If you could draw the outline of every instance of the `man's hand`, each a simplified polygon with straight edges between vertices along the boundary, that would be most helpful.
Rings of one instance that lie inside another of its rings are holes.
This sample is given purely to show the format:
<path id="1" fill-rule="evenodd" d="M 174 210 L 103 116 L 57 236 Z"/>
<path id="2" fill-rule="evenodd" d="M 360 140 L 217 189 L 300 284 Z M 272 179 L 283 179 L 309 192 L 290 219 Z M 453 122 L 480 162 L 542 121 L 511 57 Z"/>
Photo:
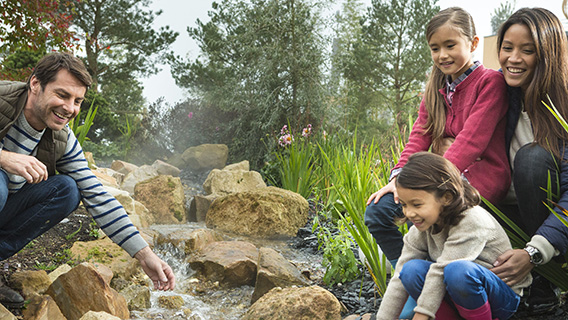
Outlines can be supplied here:
<path id="1" fill-rule="evenodd" d="M 14 174 L 24 177 L 28 183 L 38 183 L 48 179 L 48 174 L 47 167 L 43 163 L 33 156 L 20 154 L 3 150 L 0 154 L 0 167 L 10 174 Z"/>
<path id="2" fill-rule="evenodd" d="M 527 276 L 534 266 L 530 261 L 530 256 L 524 249 L 515 249 L 513 250 L 508 250 L 500 256 L 499 256 L 494 264 L 494 266 L 491 270 L 508 285 L 511 286 L 516 284 L 521 281 Z"/>
<path id="3" fill-rule="evenodd" d="M 376 204 L 382 196 L 388 193 L 393 193 L 395 203 L 399 204 L 398 203 L 398 200 L 399 201 L 395 183 L 396 183 L 396 177 L 395 177 L 386 185 L 378 191 L 372 194 L 369 198 L 366 204 L 367 205 L 369 205 L 373 200 L 375 204 Z"/>
<path id="4" fill-rule="evenodd" d="M 161 290 L 173 290 L 175 287 L 175 277 L 173 272 L 170 266 L 159 258 L 149 247 L 144 247 L 133 256 L 139 260 L 144 271 L 150 278 L 154 285 L 154 289 Z"/>
<path id="5" fill-rule="evenodd" d="M 430 318 L 430 317 L 424 314 L 420 313 L 415 313 L 415 314 L 412 320 L 429 320 Z"/>

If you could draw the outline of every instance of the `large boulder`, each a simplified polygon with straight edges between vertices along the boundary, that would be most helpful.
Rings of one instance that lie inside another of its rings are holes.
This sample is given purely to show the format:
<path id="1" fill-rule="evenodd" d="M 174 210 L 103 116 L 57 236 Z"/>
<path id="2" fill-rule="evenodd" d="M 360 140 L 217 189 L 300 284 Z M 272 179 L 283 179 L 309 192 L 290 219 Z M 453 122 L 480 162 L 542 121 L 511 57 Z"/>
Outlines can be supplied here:
<path id="1" fill-rule="evenodd" d="M 118 183 L 116 178 L 110 175 L 109 175 L 103 171 L 98 169 L 94 170 L 92 170 L 92 172 L 97 178 L 101 183 L 103 186 L 108 187 L 119 188 L 119 183 Z"/>
<path id="2" fill-rule="evenodd" d="M 106 236 L 104 238 L 93 241 L 84 242 L 80 241 L 75 242 L 70 250 L 72 255 L 80 260 L 89 259 L 95 263 L 98 263 L 106 266 L 111 269 L 114 276 L 128 281 L 140 273 L 140 265 L 137 259 L 130 257 L 130 255 Z"/>
<path id="3" fill-rule="evenodd" d="M 157 171 L 160 175 L 169 175 L 175 177 L 179 177 L 181 170 L 178 168 L 172 165 L 160 160 L 156 160 L 152 165 Z"/>
<path id="4" fill-rule="evenodd" d="M 194 195 L 193 199 L 191 202 L 188 215 L 188 220 L 194 222 L 206 222 L 206 216 L 207 212 L 213 201 L 220 196 L 215 194 L 211 194 L 209 195 Z"/>
<path id="5" fill-rule="evenodd" d="M 221 235 L 213 230 L 207 229 L 199 229 L 193 230 L 185 228 L 165 233 L 159 233 L 156 238 L 156 243 L 159 245 L 168 244 L 168 243 L 181 250 L 188 256 L 194 253 L 200 252 L 204 248 L 208 246 L 209 244 L 223 240 Z"/>
<path id="6" fill-rule="evenodd" d="M 17 320 L 18 318 L 14 315 L 7 309 L 1 304 L 0 305 L 0 320 Z"/>
<path id="7" fill-rule="evenodd" d="M 147 309 L 151 307 L 151 301 L 150 303 L 151 293 L 149 287 L 133 284 L 120 291 L 120 294 L 124 296 L 128 304 L 128 307 L 130 311 L 137 310 L 143 310 Z"/>
<path id="8" fill-rule="evenodd" d="M 23 311 L 23 315 L 24 319 L 29 320 L 67 320 L 57 305 L 53 298 L 48 295 L 36 295 L 31 298 Z"/>
<path id="9" fill-rule="evenodd" d="M 155 219 L 155 223 L 162 224 L 174 224 L 186 222 L 185 196 L 182 183 L 179 177 L 175 177 L 163 175 L 162 175 L 140 182 L 136 186 L 134 192 L 134 197 L 146 207 L 151 212 Z"/>
<path id="10" fill-rule="evenodd" d="M 311 286 L 299 288 L 295 287 L 283 288 L 275 288 L 271 290 L 255 302 L 249 309 L 241 319 L 246 320 L 271 319 L 290 320 L 341 320 L 341 307 L 340 303 L 334 295 L 328 291 L 318 286 Z"/>
<path id="11" fill-rule="evenodd" d="M 157 171 L 154 167 L 148 165 L 144 165 L 130 172 L 125 176 L 120 188 L 128 192 L 132 195 L 134 192 L 135 187 L 138 183 L 155 177 L 159 175 Z"/>
<path id="12" fill-rule="evenodd" d="M 22 292 L 25 298 L 29 298 L 34 295 L 40 295 L 44 293 L 47 289 L 51 283 L 50 278 L 44 270 L 39 270 L 35 271 L 25 271 L 13 273 L 10 278 L 10 282 L 14 288 Z"/>
<path id="13" fill-rule="evenodd" d="M 309 285 L 309 283 L 306 279 L 294 265 L 287 260 L 279 253 L 273 249 L 269 248 L 261 248 L 259 251 L 259 256 L 258 269 L 255 286 L 251 301 L 253 303 L 266 293 L 275 287 L 289 287 L 294 285 L 303 286 Z"/>
<path id="14" fill-rule="evenodd" d="M 223 144 L 205 144 L 194 147 L 191 147 L 185 150 L 182 155 L 182 158 L 187 168 L 194 172 L 202 172 L 214 169 L 221 169 L 225 167 L 228 157 L 228 147 Z"/>
<path id="15" fill-rule="evenodd" d="M 222 241 L 210 244 L 201 250 L 200 254 L 192 256 L 189 261 L 190 267 L 198 272 L 210 281 L 219 281 L 219 283 L 230 287 L 236 287 L 244 285 L 254 285 L 256 277 L 257 269 L 258 249 L 251 243 L 240 241 Z"/>
<path id="16" fill-rule="evenodd" d="M 207 213 L 206 222 L 207 227 L 243 235 L 267 238 L 278 238 L 284 236 L 292 237 L 296 235 L 299 228 L 303 227 L 307 222 L 309 205 L 307 201 L 297 193 L 274 187 L 268 187 L 250 191 L 231 194 L 217 199 L 213 202 Z"/>
<path id="17" fill-rule="evenodd" d="M 120 295 L 105 282 L 94 266 L 88 263 L 82 263 L 66 273 L 58 277 L 49 288 L 47 292 L 56 302 L 62 312 L 68 320 L 77 320 L 90 310 L 107 312 L 122 319 L 128 319 L 130 316 L 125 298 Z"/>
<path id="18" fill-rule="evenodd" d="M 78 320 L 119 320 L 121 319 L 108 313 L 103 311 L 95 312 L 97 311 L 90 311 L 86 313 Z"/>
<path id="19" fill-rule="evenodd" d="M 244 160 L 238 163 L 236 163 L 230 164 L 224 167 L 223 170 L 231 171 L 234 170 L 240 170 L 249 171 L 250 169 L 250 164 L 248 160 Z"/>
<path id="20" fill-rule="evenodd" d="M 233 170 L 223 170 L 213 169 L 209 174 L 203 185 L 204 191 L 208 194 L 225 195 L 238 192 L 250 191 L 266 187 L 266 184 L 259 173 L 255 171 Z"/>
<path id="21" fill-rule="evenodd" d="M 123 174 L 126 175 L 131 172 L 139 168 L 135 165 L 124 161 L 118 160 L 114 160 L 111 164 L 110 169 Z"/>

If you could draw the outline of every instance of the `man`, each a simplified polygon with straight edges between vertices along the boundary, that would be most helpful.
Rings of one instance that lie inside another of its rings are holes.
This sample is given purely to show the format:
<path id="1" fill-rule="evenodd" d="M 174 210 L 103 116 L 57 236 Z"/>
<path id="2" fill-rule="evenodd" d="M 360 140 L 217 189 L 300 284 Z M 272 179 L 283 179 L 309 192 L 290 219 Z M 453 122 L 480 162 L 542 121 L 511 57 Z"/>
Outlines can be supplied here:
<path id="1" fill-rule="evenodd" d="M 81 103 L 92 80 L 82 61 L 70 54 L 56 53 L 46 56 L 39 61 L 27 83 L 11 82 L 0 82 L 0 260 L 4 260 L 18 252 L 28 243 L 54 226 L 76 209 L 80 200 L 106 234 L 132 256 L 139 260 L 143 269 L 153 281 L 154 288 L 160 290 L 172 290 L 175 286 L 175 279 L 172 269 L 153 252 L 132 223 L 120 203 L 106 191 L 88 167 L 81 148 L 74 135 L 67 125 L 79 112 Z M 23 307 L 22 296 L 3 285 L 0 289 L 0 303 L 10 307 Z"/>

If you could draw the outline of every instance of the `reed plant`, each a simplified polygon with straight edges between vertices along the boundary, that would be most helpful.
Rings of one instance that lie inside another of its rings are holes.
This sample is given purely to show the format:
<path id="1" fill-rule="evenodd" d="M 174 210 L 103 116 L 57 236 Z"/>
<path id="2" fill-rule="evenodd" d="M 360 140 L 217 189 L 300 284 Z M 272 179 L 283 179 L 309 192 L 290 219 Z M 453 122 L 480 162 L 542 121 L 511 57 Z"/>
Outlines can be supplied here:
<path id="1" fill-rule="evenodd" d="M 82 146 L 84 142 L 88 139 L 87 135 L 90 129 L 94 122 L 95 117 L 99 106 L 94 107 L 95 99 L 93 100 L 86 116 L 82 124 L 80 124 L 80 116 L 81 112 L 77 113 L 79 114 L 69 122 L 69 126 L 74 133 L 80 145 Z"/>

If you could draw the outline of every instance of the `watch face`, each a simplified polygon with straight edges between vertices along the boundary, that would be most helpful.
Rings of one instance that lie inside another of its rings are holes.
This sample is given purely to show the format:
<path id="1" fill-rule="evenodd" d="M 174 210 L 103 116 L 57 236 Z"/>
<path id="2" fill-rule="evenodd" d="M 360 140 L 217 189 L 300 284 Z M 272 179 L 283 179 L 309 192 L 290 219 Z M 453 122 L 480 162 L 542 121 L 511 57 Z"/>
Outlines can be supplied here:
<path id="1" fill-rule="evenodd" d="M 536 264 L 541 264 L 543 260 L 543 258 L 541 253 L 537 251 L 533 256 L 532 259 L 535 265 Z"/>

